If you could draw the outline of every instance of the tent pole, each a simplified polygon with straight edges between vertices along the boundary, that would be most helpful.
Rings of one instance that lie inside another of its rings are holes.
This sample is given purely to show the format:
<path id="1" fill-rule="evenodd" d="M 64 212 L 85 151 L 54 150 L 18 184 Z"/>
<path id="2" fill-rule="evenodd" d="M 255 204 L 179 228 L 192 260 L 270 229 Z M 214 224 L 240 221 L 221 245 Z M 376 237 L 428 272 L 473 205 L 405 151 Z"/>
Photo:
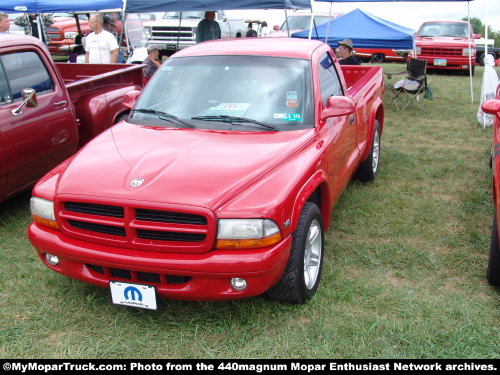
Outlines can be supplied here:
<path id="1" fill-rule="evenodd" d="M 470 86 L 471 98 L 471 102 L 474 102 L 473 88 L 472 73 L 472 62 L 471 51 L 472 45 L 469 41 L 469 49 L 468 47 L 469 53 L 469 68 Z M 470 19 L 470 1 L 467 1 L 467 9 L 468 13 L 467 17 L 468 19 L 469 25 L 471 28 Z"/>
<path id="2" fill-rule="evenodd" d="M 312 37 L 312 29 L 315 24 L 314 21 L 314 11 L 311 3 L 311 17 L 309 29 L 309 34 L 308 39 L 311 39 Z M 317 34 L 317 31 L 316 32 Z"/>
<path id="3" fill-rule="evenodd" d="M 327 41 L 328 43 L 328 37 L 330 26 L 331 17 L 332 9 L 333 2 L 331 2 L 330 5 L 329 15 L 328 19 L 329 19 L 328 23 L 327 28 L 325 39 L 325 43 L 328 44 Z"/>
<path id="4" fill-rule="evenodd" d="M 287 29 L 287 33 L 288 37 L 290 37 L 290 33 L 288 21 L 287 9 L 285 6 L 284 11 L 285 9 L 285 15 L 286 19 L 285 20 Z"/>
<path id="5" fill-rule="evenodd" d="M 176 51 L 180 50 L 179 49 L 179 45 L 180 35 L 181 30 L 180 30 L 182 19 L 182 12 L 180 12 L 179 18 L 179 22 L 178 33 L 177 42 Z"/>

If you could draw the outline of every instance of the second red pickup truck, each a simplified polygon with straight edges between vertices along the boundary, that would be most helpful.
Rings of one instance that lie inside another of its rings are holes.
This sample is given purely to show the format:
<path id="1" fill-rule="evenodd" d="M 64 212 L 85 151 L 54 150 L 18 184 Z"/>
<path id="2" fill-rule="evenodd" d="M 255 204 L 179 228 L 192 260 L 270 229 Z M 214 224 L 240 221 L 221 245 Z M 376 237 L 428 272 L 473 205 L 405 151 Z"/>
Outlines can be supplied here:
<path id="1" fill-rule="evenodd" d="M 180 51 L 165 63 L 148 84 L 127 120 L 106 131 L 87 144 L 78 154 L 52 171 L 35 186 L 31 203 L 34 220 L 29 229 L 29 236 L 41 259 L 52 270 L 111 290 L 114 303 L 151 309 L 156 308 L 157 295 L 178 299 L 213 300 L 243 298 L 265 293 L 273 299 L 288 303 L 304 303 L 315 294 L 320 280 L 324 251 L 324 232 L 330 226 L 331 210 L 354 175 L 363 181 L 371 181 L 378 171 L 384 116 L 382 100 L 384 90 L 382 68 L 365 66 L 339 66 L 331 48 L 322 42 L 287 38 L 268 38 L 206 42 Z M 126 96 L 130 104 L 139 92 Z"/>

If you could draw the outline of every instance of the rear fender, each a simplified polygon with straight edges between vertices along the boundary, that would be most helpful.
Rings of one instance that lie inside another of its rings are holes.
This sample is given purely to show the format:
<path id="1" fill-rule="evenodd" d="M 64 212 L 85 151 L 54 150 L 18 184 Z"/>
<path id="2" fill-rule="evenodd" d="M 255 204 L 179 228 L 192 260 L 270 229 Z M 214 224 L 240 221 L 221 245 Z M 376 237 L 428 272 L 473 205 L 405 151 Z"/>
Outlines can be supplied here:
<path id="1" fill-rule="evenodd" d="M 292 233 L 296 231 L 301 213 L 305 204 L 318 187 L 319 187 L 321 195 L 321 204 L 320 211 L 322 212 L 323 222 L 322 224 L 325 231 L 328 229 L 330 221 L 331 215 L 330 193 L 327 181 L 327 176 L 323 170 L 319 170 L 307 181 L 297 194 L 293 208 L 291 228 L 290 229 Z"/>
<path id="2" fill-rule="evenodd" d="M 364 161 L 370 155 L 373 142 L 375 125 L 375 120 L 379 119 L 380 130 L 382 134 L 384 126 L 384 109 L 382 101 L 380 97 L 377 97 L 374 102 L 372 106 L 372 110 L 370 115 L 368 131 L 367 136 L 368 137 L 366 145 L 368 145 L 364 151 L 362 159 L 360 159 Z"/>
<path id="3" fill-rule="evenodd" d="M 116 119 L 122 114 L 130 110 L 123 105 L 123 98 L 125 94 L 132 90 L 141 90 L 141 87 L 134 85 L 120 85 L 109 89 L 103 90 L 81 97 L 76 106 L 76 115 L 79 122 L 80 145 L 83 145 L 100 133 L 113 125 Z"/>

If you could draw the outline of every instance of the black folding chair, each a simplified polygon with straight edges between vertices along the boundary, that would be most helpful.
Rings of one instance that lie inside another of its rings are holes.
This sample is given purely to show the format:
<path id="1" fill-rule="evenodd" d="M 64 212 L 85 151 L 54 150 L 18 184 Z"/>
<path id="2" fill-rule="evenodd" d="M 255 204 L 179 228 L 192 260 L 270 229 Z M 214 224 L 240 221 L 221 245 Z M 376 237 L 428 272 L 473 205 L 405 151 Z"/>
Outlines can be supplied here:
<path id="1" fill-rule="evenodd" d="M 385 73 L 389 81 L 394 76 L 406 74 L 405 78 L 393 84 L 386 81 L 388 87 L 392 93 L 392 99 L 397 109 L 400 111 L 407 107 L 414 102 L 421 111 L 425 93 L 428 89 L 426 72 L 427 66 L 427 61 L 413 58 L 409 58 L 407 64 L 407 70 L 403 72 L 394 74 L 390 73 Z"/>

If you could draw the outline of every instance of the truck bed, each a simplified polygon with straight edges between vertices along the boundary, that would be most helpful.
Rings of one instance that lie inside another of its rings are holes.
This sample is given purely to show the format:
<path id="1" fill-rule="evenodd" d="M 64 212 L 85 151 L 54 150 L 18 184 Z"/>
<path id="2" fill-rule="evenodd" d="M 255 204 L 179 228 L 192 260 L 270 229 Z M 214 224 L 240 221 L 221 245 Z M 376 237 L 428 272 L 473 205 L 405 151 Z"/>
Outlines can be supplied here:
<path id="1" fill-rule="evenodd" d="M 143 86 L 144 80 L 143 69 L 143 65 L 131 64 L 81 64 L 55 63 L 56 67 L 61 75 L 73 104 L 77 103 L 82 95 L 85 95 L 90 93 L 99 91 L 106 87 L 123 84 L 135 83 L 140 86 Z"/>
<path id="2" fill-rule="evenodd" d="M 371 97 L 376 89 L 385 86 L 382 84 L 383 78 L 383 71 L 381 67 L 373 66 L 341 65 L 342 70 L 349 95 L 356 101 L 358 105 L 364 104 L 359 101 Z"/>

